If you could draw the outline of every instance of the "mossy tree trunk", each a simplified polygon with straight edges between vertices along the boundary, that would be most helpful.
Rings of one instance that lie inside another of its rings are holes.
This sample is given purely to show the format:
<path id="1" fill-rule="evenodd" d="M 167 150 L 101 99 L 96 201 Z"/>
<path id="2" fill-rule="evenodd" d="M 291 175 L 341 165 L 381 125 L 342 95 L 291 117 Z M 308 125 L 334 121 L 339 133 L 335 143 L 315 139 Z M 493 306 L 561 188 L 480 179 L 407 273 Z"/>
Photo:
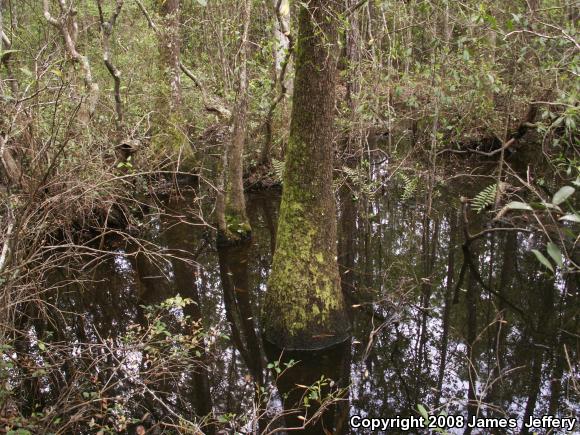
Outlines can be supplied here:
<path id="1" fill-rule="evenodd" d="M 282 198 L 275 253 L 265 301 L 263 319 L 266 338 L 277 345 L 289 349 L 315 349 L 327 347 L 345 340 L 349 335 L 349 323 L 346 315 L 337 262 L 336 204 L 332 184 L 333 158 L 333 120 L 337 63 L 337 17 L 340 3 L 334 1 L 312 0 L 306 4 L 301 4 L 298 23 L 299 28 L 296 52 L 296 66 L 290 134 L 286 159 Z"/>
<path id="2" fill-rule="evenodd" d="M 249 43 L 248 39 L 252 0 L 245 0 L 242 13 L 243 29 L 239 54 L 238 87 L 236 101 L 236 105 L 233 116 L 233 130 L 231 139 L 226 145 L 223 153 L 220 182 L 218 188 L 216 210 L 218 225 L 218 244 L 225 245 L 233 244 L 249 238 L 251 234 L 251 229 L 246 211 L 243 183 L 243 156 L 247 126 L 248 96 L 248 85 L 247 62 Z"/>

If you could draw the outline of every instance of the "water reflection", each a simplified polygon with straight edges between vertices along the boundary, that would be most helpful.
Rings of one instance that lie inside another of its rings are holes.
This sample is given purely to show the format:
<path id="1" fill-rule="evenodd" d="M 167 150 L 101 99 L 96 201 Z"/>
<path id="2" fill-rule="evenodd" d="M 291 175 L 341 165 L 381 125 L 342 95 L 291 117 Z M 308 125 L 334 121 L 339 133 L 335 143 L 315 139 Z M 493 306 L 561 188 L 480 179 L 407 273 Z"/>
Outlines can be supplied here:
<path id="1" fill-rule="evenodd" d="M 283 399 L 283 412 L 274 421 L 280 431 L 286 428 L 306 434 L 344 433 L 348 417 L 348 391 L 350 371 L 351 343 L 348 341 L 328 349 L 310 352 L 300 351 L 286 352 L 265 341 L 264 345 L 269 359 L 275 365 L 272 369 L 276 386 Z"/>
<path id="2" fill-rule="evenodd" d="M 234 430 L 266 432 L 279 428 L 300 426 L 314 414 L 320 403 L 314 399 L 304 408 L 305 387 L 328 378 L 322 389 L 327 392 L 349 386 L 308 433 L 358 433 L 347 426 L 350 415 L 377 417 L 418 416 L 417 404 L 432 410 L 467 416 L 512 416 L 520 422 L 532 415 L 579 413 L 578 392 L 571 385 L 577 373 L 578 349 L 578 277 L 570 274 L 552 277 L 542 272 L 529 250 L 544 243 L 538 235 L 514 232 L 493 233 L 469 245 L 467 255 L 465 250 L 459 192 L 444 188 L 434 200 L 429 214 L 422 198 L 403 200 L 394 192 L 371 199 L 356 200 L 346 185 L 339 192 L 339 253 L 343 290 L 351 308 L 354 340 L 325 353 L 292 355 L 264 346 L 260 333 L 260 311 L 273 251 L 279 198 L 277 191 L 250 195 L 247 202 L 254 238 L 251 244 L 215 251 L 202 232 L 191 225 L 187 197 L 168 204 L 171 213 L 157 217 L 150 238 L 163 247 L 164 258 L 143 253 L 138 246 L 116 246 L 112 261 L 102 263 L 82 282 L 67 283 L 67 271 L 57 271 L 51 281 L 63 281 L 56 304 L 70 313 L 52 332 L 67 331 L 59 340 L 95 342 L 103 338 L 118 340 L 135 324 L 147 324 L 145 308 L 178 294 L 193 301 L 183 312 L 209 332 L 191 359 L 200 364 L 187 373 L 173 373 L 156 379 L 156 390 L 180 413 L 196 420 L 233 414 L 244 419 Z M 157 422 L 168 412 L 145 393 L 139 407 L 131 410 L 139 418 L 149 412 Z M 43 403 L 50 404 L 52 395 L 27 387 L 43 397 Z M 37 336 L 45 336 L 46 325 L 35 325 Z M 127 382 L 111 390 L 110 394 L 122 394 Z M 171 324 L 173 334 L 182 328 L 177 318 Z M 204 432 L 215 433 L 215 426 L 205 424 Z M 460 428 L 453 433 L 471 433 L 469 428 Z M 290 360 L 301 362 L 284 371 Z M 264 392 L 277 390 L 264 402 Z M 474 267 L 466 267 L 466 254 Z M 134 362 L 146 371 L 145 362 Z"/>

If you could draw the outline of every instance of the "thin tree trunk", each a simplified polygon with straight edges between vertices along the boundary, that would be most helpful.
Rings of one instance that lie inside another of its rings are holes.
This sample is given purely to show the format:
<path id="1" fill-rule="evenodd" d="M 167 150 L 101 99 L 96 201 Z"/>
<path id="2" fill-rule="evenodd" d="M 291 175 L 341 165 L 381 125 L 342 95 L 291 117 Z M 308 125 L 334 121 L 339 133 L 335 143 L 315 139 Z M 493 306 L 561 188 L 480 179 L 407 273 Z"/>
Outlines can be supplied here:
<path id="1" fill-rule="evenodd" d="M 15 186 L 19 185 L 22 177 L 22 171 L 20 166 L 15 157 L 13 150 L 8 146 L 6 137 L 0 132 L 0 159 L 6 179 L 9 185 Z M 6 69 L 9 85 L 13 98 L 17 99 L 18 91 L 18 87 L 11 68 L 10 57 L 11 53 L 4 54 L 5 50 L 7 51 L 11 49 L 11 42 L 4 32 L 3 21 L 3 0 L 0 0 L 0 51 L 1 61 L 4 65 Z M 3 86 L 3 81 L 0 81 L 0 86 Z M 3 120 L 0 119 L 0 126 Z"/>
<path id="2" fill-rule="evenodd" d="M 117 67 L 112 63 L 111 56 L 110 40 L 118 17 L 121 11 L 124 1 L 125 0 L 116 0 L 116 7 L 109 20 L 105 20 L 102 9 L 102 0 L 97 0 L 97 4 L 99 12 L 99 16 L 101 25 L 103 53 L 103 61 L 114 81 L 114 91 L 116 120 L 116 124 L 118 132 L 122 132 L 123 120 L 123 113 L 122 102 L 120 93 L 121 81 L 121 73 Z"/>
<path id="3" fill-rule="evenodd" d="M 226 244 L 246 239 L 251 234 L 251 228 L 247 217 L 243 184 L 243 156 L 247 125 L 248 97 L 248 84 L 247 61 L 249 43 L 248 38 L 252 1 L 245 0 L 243 10 L 243 28 L 240 55 L 239 78 L 236 106 L 233 117 L 233 129 L 232 138 L 226 146 L 224 152 L 222 172 L 222 182 L 218 193 L 216 211 L 218 215 L 218 242 Z"/>
<path id="4" fill-rule="evenodd" d="M 180 0 L 155 0 L 156 9 L 160 17 L 160 21 L 155 27 L 158 38 L 158 45 L 159 55 L 158 60 L 163 79 L 159 85 L 156 106 L 156 111 L 154 119 L 154 132 L 152 138 L 153 147 L 160 152 L 165 153 L 171 162 L 177 162 L 177 169 L 191 170 L 195 169 L 195 159 L 184 128 L 185 121 L 182 111 L 182 100 L 180 75 L 181 71 L 180 52 L 181 43 L 180 38 Z M 140 8 L 145 11 L 141 4 Z"/>
<path id="5" fill-rule="evenodd" d="M 289 0 L 274 0 L 276 17 L 275 28 L 275 36 L 277 43 L 275 51 L 275 75 L 273 87 L 274 90 L 280 88 L 270 105 L 264 125 L 265 133 L 265 138 L 260 157 L 260 164 L 266 166 L 271 165 L 273 141 L 273 124 L 275 111 L 278 105 L 286 96 L 291 90 L 291 81 L 288 77 L 288 71 L 290 68 L 290 61 L 293 48 L 293 41 L 289 27 L 290 21 L 289 4 Z"/>
<path id="6" fill-rule="evenodd" d="M 3 171 L 10 186 L 16 186 L 20 185 L 22 178 L 22 171 L 20 165 L 17 161 L 14 156 L 13 150 L 7 145 L 5 137 L 0 133 L 0 157 Z"/>
<path id="7" fill-rule="evenodd" d="M 290 37 L 289 33 L 290 21 L 290 7 L 289 0 L 272 0 L 275 9 L 276 17 L 274 28 L 274 34 L 276 42 L 275 53 L 275 68 L 276 80 L 280 79 L 286 60 L 286 55 L 290 47 Z M 284 77 L 285 85 L 288 89 L 290 85 L 290 81 L 288 77 Z"/>
<path id="8" fill-rule="evenodd" d="M 18 93 L 18 83 L 15 78 L 12 68 L 11 57 L 12 52 L 9 51 L 12 49 L 12 44 L 10 39 L 4 30 L 3 21 L 3 16 L 4 0 L 0 0 L 0 52 L 2 54 L 0 59 L 6 70 L 7 74 L 7 79 L 9 87 L 13 97 L 16 98 Z M 9 53 L 5 53 L 6 50 Z"/>
<path id="9" fill-rule="evenodd" d="M 347 76 L 346 89 L 346 98 L 350 116 L 350 124 L 348 130 L 347 147 L 346 151 L 350 155 L 362 147 L 362 133 L 356 129 L 358 117 L 358 97 L 361 89 L 359 73 L 361 54 L 361 40 L 359 19 L 357 11 L 349 14 L 349 25 L 345 34 L 346 43 L 345 46 L 345 52 Z M 347 5 L 349 9 L 355 8 L 359 1 L 357 0 L 348 0 Z"/>
<path id="10" fill-rule="evenodd" d="M 477 361 L 477 356 L 474 349 L 477 339 L 477 301 L 478 297 L 477 286 L 473 271 L 470 271 L 467 286 L 467 290 L 465 300 L 466 317 L 467 329 L 467 345 L 466 347 L 467 353 L 468 393 L 468 402 L 467 404 L 468 418 L 469 422 L 476 416 L 479 408 L 477 401 L 477 386 L 478 382 Z M 464 432 L 465 435 L 470 435 L 473 429 L 467 426 Z"/>
<path id="11" fill-rule="evenodd" d="M 169 85 L 170 95 L 170 108 L 171 112 L 177 112 L 181 107 L 182 98 L 181 93 L 180 70 L 180 37 L 179 33 L 180 17 L 180 0 L 157 0 L 159 13 L 162 19 L 163 27 L 160 36 L 160 45 L 159 47 L 162 67 L 166 72 L 166 81 Z"/>

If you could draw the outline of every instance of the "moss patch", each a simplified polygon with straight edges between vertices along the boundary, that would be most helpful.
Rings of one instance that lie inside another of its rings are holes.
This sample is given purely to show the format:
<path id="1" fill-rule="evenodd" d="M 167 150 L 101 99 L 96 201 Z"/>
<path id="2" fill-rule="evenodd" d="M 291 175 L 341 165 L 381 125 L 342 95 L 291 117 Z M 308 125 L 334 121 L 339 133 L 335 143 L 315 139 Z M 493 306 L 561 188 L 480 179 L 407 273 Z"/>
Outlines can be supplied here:
<path id="1" fill-rule="evenodd" d="M 339 341 L 343 340 L 348 327 L 348 322 L 344 313 L 344 306 L 336 260 L 335 242 L 326 240 L 327 235 L 322 226 L 325 219 L 320 218 L 329 211 L 322 210 L 312 198 L 312 194 L 298 187 L 285 184 L 280 213 L 276 250 L 266 296 L 264 318 L 266 334 L 271 341 L 284 340 L 286 347 L 302 348 L 311 347 L 319 338 L 334 337 Z M 336 218 L 330 214 L 329 219 Z"/>

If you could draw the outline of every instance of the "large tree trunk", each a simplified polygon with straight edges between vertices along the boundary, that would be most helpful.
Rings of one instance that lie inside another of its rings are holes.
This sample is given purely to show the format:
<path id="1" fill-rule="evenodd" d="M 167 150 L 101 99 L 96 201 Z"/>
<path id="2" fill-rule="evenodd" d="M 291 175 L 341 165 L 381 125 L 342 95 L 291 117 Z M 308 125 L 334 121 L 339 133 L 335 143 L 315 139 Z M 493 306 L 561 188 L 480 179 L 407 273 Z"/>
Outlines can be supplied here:
<path id="1" fill-rule="evenodd" d="M 313 0 L 300 7 L 292 117 L 284 178 L 284 184 L 274 259 L 265 301 L 264 324 L 266 338 L 277 345 L 289 349 L 312 349 L 323 348 L 345 340 L 349 335 L 349 323 L 346 315 L 337 263 L 336 230 L 336 207 L 332 181 L 333 159 L 333 118 L 335 103 L 337 22 L 338 2 L 326 0 Z"/>
<path id="2" fill-rule="evenodd" d="M 240 60 L 237 97 L 235 112 L 233 116 L 233 131 L 231 141 L 226 145 L 222 162 L 222 179 L 220 183 L 217 199 L 216 211 L 218 216 L 218 244 L 227 244 L 236 243 L 249 237 L 251 229 L 246 213 L 243 183 L 243 155 L 247 126 L 248 94 L 247 56 L 249 42 L 248 37 L 251 12 L 251 0 L 245 0 L 243 14 L 243 30 L 240 51 Z"/>

